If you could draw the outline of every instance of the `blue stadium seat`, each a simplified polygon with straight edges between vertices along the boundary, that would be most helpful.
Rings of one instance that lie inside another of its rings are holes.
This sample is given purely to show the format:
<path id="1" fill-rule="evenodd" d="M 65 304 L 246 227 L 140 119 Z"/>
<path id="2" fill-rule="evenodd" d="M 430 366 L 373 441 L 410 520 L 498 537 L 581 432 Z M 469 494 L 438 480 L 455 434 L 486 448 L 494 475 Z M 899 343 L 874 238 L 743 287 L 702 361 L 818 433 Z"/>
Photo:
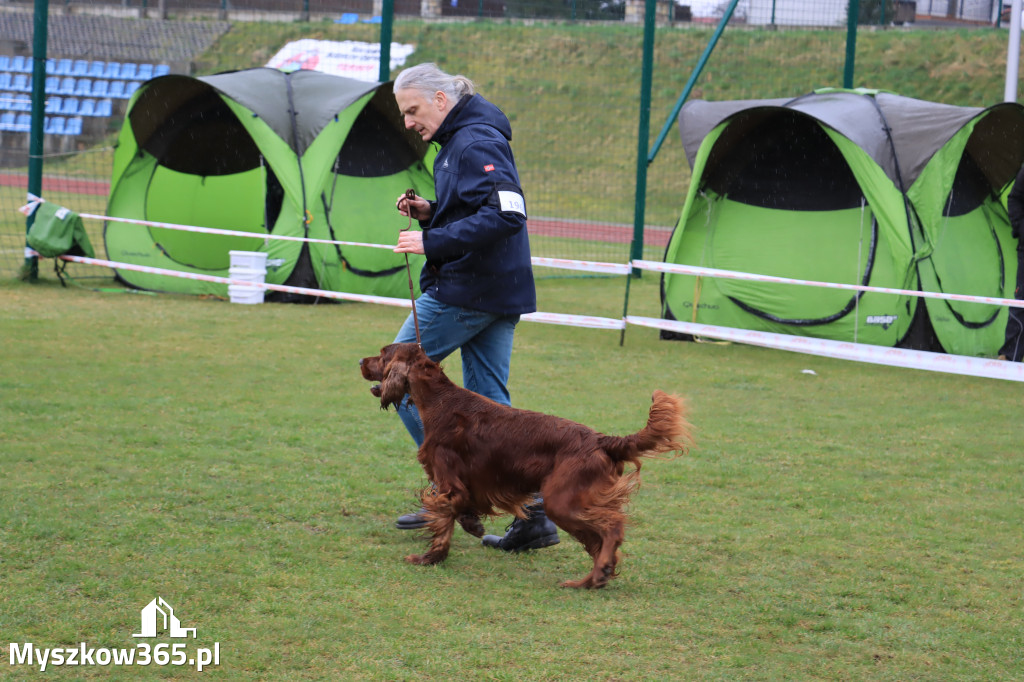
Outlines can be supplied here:
<path id="1" fill-rule="evenodd" d="M 60 86 L 56 94 L 65 95 L 72 95 L 74 94 L 76 82 L 74 78 L 69 76 L 66 76 L 62 78 Z"/>
<path id="2" fill-rule="evenodd" d="M 70 76 L 71 74 L 73 63 L 71 59 L 63 58 L 58 60 L 54 75 L 65 76 Z"/>
<path id="3" fill-rule="evenodd" d="M 13 75 L 9 72 L 0 72 L 0 90 L 9 90 L 13 79 Z"/>
<path id="4" fill-rule="evenodd" d="M 28 60 L 28 67 L 26 67 L 26 58 L 20 55 L 14 57 L 11 59 L 10 70 L 15 73 L 26 73 L 31 71 L 31 60 Z"/>
<path id="5" fill-rule="evenodd" d="M 0 111 L 13 111 L 13 107 L 17 97 L 14 93 L 4 92 L 0 92 Z"/>
<path id="6" fill-rule="evenodd" d="M 108 99 L 103 99 L 98 101 L 96 107 L 94 115 L 100 117 L 109 117 L 113 115 L 112 100 Z"/>
<path id="7" fill-rule="evenodd" d="M 108 96 L 112 98 L 123 99 L 127 98 L 124 92 L 124 82 L 119 80 L 110 81 L 110 86 L 108 90 Z"/>
<path id="8" fill-rule="evenodd" d="M 22 113 L 17 115 L 15 122 L 14 130 L 17 132 L 29 132 L 31 128 L 31 116 L 27 113 Z"/>
<path id="9" fill-rule="evenodd" d="M 44 110 L 46 114 L 59 114 L 62 106 L 62 98 L 58 96 L 53 96 L 46 99 L 45 110 Z"/>
<path id="10" fill-rule="evenodd" d="M 82 132 L 83 119 L 80 117 L 75 117 L 67 120 L 65 126 L 65 134 L 70 135 L 80 135 Z"/>
<path id="11" fill-rule="evenodd" d="M 86 60 L 75 60 L 72 69 L 71 75 L 77 77 L 83 77 L 88 75 L 89 67 L 89 62 Z"/>
<path id="12" fill-rule="evenodd" d="M 31 92 L 31 82 L 27 74 L 21 73 L 14 74 L 14 75 L 11 85 L 11 89 L 18 92 Z"/>
<path id="13" fill-rule="evenodd" d="M 85 99 L 81 101 L 79 108 L 78 114 L 82 116 L 95 116 L 95 100 L 91 99 Z"/>
<path id="14" fill-rule="evenodd" d="M 6 112 L 0 115 L 0 131 L 13 131 L 15 124 L 15 114 L 12 112 Z"/>
<path id="15" fill-rule="evenodd" d="M 131 80 L 136 78 L 137 66 L 135 63 L 127 62 L 122 64 L 119 76 L 120 79 L 125 80 Z"/>
<path id="16" fill-rule="evenodd" d="M 75 115 L 78 113 L 79 103 L 78 99 L 73 97 L 68 97 L 63 100 L 60 113 L 63 115 Z"/>
<path id="17" fill-rule="evenodd" d="M 126 99 L 131 97 L 134 92 L 140 87 L 141 83 L 133 81 L 134 82 L 126 82 L 124 90 L 124 96 Z"/>
<path id="18" fill-rule="evenodd" d="M 96 79 L 93 83 L 90 96 L 98 99 L 108 97 L 110 83 L 106 80 Z"/>
<path id="19" fill-rule="evenodd" d="M 121 64 L 118 62 L 107 62 L 104 71 L 102 78 L 110 80 L 111 79 L 116 79 L 120 77 Z"/>
<path id="20" fill-rule="evenodd" d="M 48 94 L 52 93 L 56 93 L 59 89 L 60 83 L 60 77 L 56 76 L 47 76 L 45 82 L 45 92 Z"/>
<path id="21" fill-rule="evenodd" d="M 102 78 L 105 70 L 105 63 L 101 61 L 92 61 L 89 66 L 89 70 L 87 74 L 90 78 Z"/>
<path id="22" fill-rule="evenodd" d="M 46 74 L 51 75 L 55 74 L 56 68 L 56 59 L 48 58 L 45 64 L 45 70 Z"/>
<path id="23" fill-rule="evenodd" d="M 92 81 L 87 78 L 79 78 L 76 82 L 75 90 L 73 94 L 79 97 L 87 97 L 91 94 L 92 86 Z"/>
<path id="24" fill-rule="evenodd" d="M 65 134 L 66 118 L 59 116 L 54 116 L 46 118 L 46 123 L 44 129 L 44 134 L 55 135 L 61 135 Z"/>
<path id="25" fill-rule="evenodd" d="M 5 72 L 10 70 L 11 57 L 8 55 L 4 55 L 0 54 L 0 72 Z"/>
<path id="26" fill-rule="evenodd" d="M 165 64 L 160 64 L 154 66 L 153 76 L 156 77 L 170 74 L 170 66 Z"/>
<path id="27" fill-rule="evenodd" d="M 13 103 L 9 108 L 12 110 L 22 112 L 30 112 L 32 108 L 31 103 L 31 99 L 28 97 L 23 95 L 21 96 L 16 96 Z"/>

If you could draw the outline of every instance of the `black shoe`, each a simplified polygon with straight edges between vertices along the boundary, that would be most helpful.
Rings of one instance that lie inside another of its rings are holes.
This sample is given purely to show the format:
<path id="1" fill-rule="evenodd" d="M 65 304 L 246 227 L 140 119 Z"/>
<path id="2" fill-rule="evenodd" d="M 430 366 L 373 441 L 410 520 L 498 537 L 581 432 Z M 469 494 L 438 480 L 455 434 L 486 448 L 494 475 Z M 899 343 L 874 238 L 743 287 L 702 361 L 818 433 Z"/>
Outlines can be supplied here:
<path id="1" fill-rule="evenodd" d="M 541 503 L 536 503 L 525 508 L 529 516 L 525 519 L 516 518 L 507 528 L 504 536 L 485 535 L 480 542 L 485 546 L 503 550 L 507 552 L 518 552 L 537 549 L 554 545 L 560 542 L 556 526 L 545 514 Z"/>
<path id="2" fill-rule="evenodd" d="M 405 530 L 408 529 L 416 529 L 424 527 L 428 524 L 425 515 L 426 509 L 421 507 L 418 511 L 405 514 L 401 516 L 397 519 L 395 524 L 396 528 Z"/>

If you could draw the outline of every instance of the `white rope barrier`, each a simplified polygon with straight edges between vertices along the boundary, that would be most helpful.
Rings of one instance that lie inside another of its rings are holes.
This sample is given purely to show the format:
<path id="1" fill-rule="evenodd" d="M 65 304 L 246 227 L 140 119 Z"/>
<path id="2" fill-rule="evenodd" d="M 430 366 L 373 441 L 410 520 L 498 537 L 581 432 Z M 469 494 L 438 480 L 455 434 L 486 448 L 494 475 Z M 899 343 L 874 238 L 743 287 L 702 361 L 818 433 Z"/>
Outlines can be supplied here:
<path id="1" fill-rule="evenodd" d="M 599 329 L 624 330 L 629 324 L 771 348 L 860 362 L 1024 382 L 1024 364 L 987 359 L 764 332 L 669 320 L 627 315 L 620 319 L 556 313 L 537 312 L 521 316 L 525 321 Z M 1012 307 L 1024 307 L 1023 300 L 814 281 L 636 259 L 626 264 L 533 257 L 532 264 L 538 266 L 623 276 L 637 269 L 667 273 L 819 287 L 943 299 Z M 244 286 L 309 296 L 410 308 L 410 300 L 256 282 L 84 257 L 64 255 L 60 259 L 71 262 L 223 284 Z M 285 236 L 80 213 L 80 217 L 200 233 L 386 249 L 394 249 L 389 245 Z M 29 249 L 25 255 L 37 255 Z"/>
<path id="2" fill-rule="evenodd" d="M 147 273 L 230 285 L 234 285 L 325 298 L 377 304 L 407 308 L 411 308 L 411 300 L 405 299 L 367 295 L 257 282 L 139 265 L 120 263 L 112 261 L 78 256 L 63 255 L 58 258 L 64 261 Z M 599 329 L 622 329 L 626 326 L 624 320 L 579 315 L 536 312 L 522 316 L 522 319 L 529 321 Z M 32 255 L 39 256 L 34 251 Z"/>
<path id="3" fill-rule="evenodd" d="M 217 276 L 123 263 L 87 257 L 61 255 L 60 260 L 90 265 L 96 265 L 113 269 L 120 269 L 194 280 L 264 289 L 296 294 L 393 306 L 411 308 L 410 299 L 399 299 L 378 296 L 357 294 L 249 281 Z"/>
<path id="4" fill-rule="evenodd" d="M 118 218 L 88 213 L 79 213 L 79 217 L 129 224 L 189 232 L 244 237 L 266 240 L 276 240 L 335 245 L 356 246 L 392 250 L 394 246 L 356 242 L 332 240 L 261 233 L 170 223 L 137 219 Z"/>
<path id="5" fill-rule="evenodd" d="M 861 285 L 825 282 L 756 274 L 720 269 L 642 260 L 635 260 L 625 264 L 552 258 L 532 257 L 532 265 L 537 266 L 614 275 L 629 274 L 633 268 L 657 272 L 798 285 L 869 292 L 903 295 L 1024 308 L 1024 300 L 879 287 Z M 393 250 L 393 245 L 346 241 L 249 232 L 137 219 L 122 218 L 90 213 L 78 213 L 84 218 L 190 232 L 245 237 L 267 240 L 277 240 Z"/>
<path id="6" fill-rule="evenodd" d="M 973 376 L 1024 382 L 1024 363 L 1008 362 L 999 360 L 904 349 L 781 334 L 643 317 L 627 316 L 625 322 L 635 325 L 684 333 L 699 336 L 776 349 L 860 362 Z"/>
<path id="7" fill-rule="evenodd" d="M 904 295 L 1015 307 L 1024 307 L 1024 300 L 913 290 L 898 289 L 860 285 L 824 282 L 755 274 L 696 266 L 674 264 L 642 260 L 636 260 L 631 263 L 639 269 L 668 273 L 731 279 L 799 285 L 880 293 Z"/>

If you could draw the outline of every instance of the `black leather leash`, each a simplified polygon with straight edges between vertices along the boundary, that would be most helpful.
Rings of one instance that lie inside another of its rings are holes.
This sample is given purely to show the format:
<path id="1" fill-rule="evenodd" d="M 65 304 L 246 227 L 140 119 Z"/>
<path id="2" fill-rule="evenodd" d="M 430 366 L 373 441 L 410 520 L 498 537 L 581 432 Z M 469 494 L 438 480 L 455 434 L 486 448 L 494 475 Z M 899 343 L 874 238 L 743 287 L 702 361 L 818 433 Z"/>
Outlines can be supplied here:
<path id="1" fill-rule="evenodd" d="M 405 262 L 407 273 L 415 330 L 417 344 L 421 346 L 421 339 L 417 313 L 413 281 L 411 275 L 411 268 L 409 260 L 408 253 L 405 253 Z M 416 197 L 416 193 L 414 189 L 407 189 L 404 196 L 407 202 L 407 209 L 409 213 L 409 219 L 408 226 L 400 231 L 407 231 L 412 229 L 411 203 Z"/>

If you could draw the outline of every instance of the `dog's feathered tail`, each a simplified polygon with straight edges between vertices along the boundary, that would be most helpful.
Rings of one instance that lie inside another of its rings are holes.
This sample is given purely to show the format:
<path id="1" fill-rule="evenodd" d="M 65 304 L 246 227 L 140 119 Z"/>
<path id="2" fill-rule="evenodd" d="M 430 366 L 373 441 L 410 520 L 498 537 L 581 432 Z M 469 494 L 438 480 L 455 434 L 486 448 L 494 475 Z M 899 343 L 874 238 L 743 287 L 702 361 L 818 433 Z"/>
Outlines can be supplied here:
<path id="1" fill-rule="evenodd" d="M 652 404 L 646 426 L 637 433 L 626 436 L 599 435 L 599 445 L 615 462 L 631 462 L 639 468 L 641 458 L 672 452 L 676 452 L 677 456 L 686 453 L 692 444 L 692 428 L 686 418 L 686 403 L 680 396 L 655 390 L 652 397 Z"/>

